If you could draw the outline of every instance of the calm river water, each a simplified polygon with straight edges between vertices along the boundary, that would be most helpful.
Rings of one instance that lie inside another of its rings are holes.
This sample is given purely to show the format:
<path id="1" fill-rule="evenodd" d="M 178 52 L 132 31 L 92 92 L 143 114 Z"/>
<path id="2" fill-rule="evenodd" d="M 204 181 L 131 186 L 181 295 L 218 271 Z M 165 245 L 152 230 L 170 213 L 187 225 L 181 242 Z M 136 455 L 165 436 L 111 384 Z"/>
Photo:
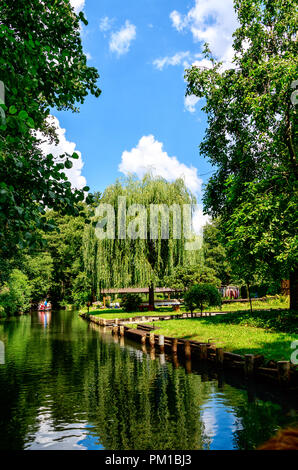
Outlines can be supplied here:
<path id="1" fill-rule="evenodd" d="M 5 357 L 0 358 L 0 433 L 0 449 L 66 449 L 149 450 L 230 449 L 253 449 L 269 438 L 281 427 L 298 424 L 298 404 L 296 398 L 290 395 L 282 397 L 271 392 L 269 387 L 250 385 L 248 389 L 241 380 L 229 375 L 218 379 L 210 370 L 187 371 L 183 366 L 164 360 L 163 355 L 154 357 L 134 343 L 116 339 L 110 334 L 78 317 L 77 312 L 57 311 L 48 314 L 39 313 L 0 321 L 0 339 L 5 345 Z"/>

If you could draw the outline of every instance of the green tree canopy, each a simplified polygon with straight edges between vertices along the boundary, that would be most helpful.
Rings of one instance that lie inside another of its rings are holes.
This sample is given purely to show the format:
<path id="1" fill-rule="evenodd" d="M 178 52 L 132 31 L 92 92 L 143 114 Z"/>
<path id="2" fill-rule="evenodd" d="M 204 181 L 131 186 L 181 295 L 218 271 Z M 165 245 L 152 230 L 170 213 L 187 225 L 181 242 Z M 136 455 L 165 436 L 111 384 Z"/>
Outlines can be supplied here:
<path id="1" fill-rule="evenodd" d="M 14 253 L 16 247 L 30 246 L 36 248 L 39 229 L 49 230 L 53 228 L 51 222 L 45 218 L 45 207 L 77 215 L 79 212 L 78 203 L 84 199 L 84 192 L 72 188 L 63 170 L 72 166 L 71 158 L 78 158 L 78 154 L 64 155 L 57 159 L 52 155 L 43 155 L 40 149 L 39 135 L 47 136 L 53 141 L 57 140 L 55 129 L 49 122 L 50 109 L 78 111 L 78 104 L 83 103 L 89 92 L 97 97 L 101 93 L 97 86 L 98 73 L 94 68 L 87 66 L 87 59 L 83 52 L 80 34 L 80 21 L 87 25 L 83 13 L 76 15 L 68 0 L 2 0 L 0 4 L 0 39 L 1 43 L 0 78 L 4 85 L 5 95 L 5 103 L 0 105 L 5 114 L 5 121 L 0 121 L 0 254 L 7 257 Z"/>
<path id="2" fill-rule="evenodd" d="M 171 287 L 178 290 L 186 290 L 190 287 L 195 284 L 202 283 L 212 283 L 219 287 L 221 286 L 221 281 L 216 275 L 215 269 L 209 267 L 203 264 L 190 265 L 192 266 L 186 265 L 177 267 L 172 274 L 165 279 L 167 286 Z"/>
<path id="3" fill-rule="evenodd" d="M 221 296 L 217 288 L 211 284 L 204 283 L 200 284 L 195 284 L 185 293 L 184 298 L 185 307 L 190 309 L 191 313 L 197 308 L 199 308 L 202 314 L 204 307 L 211 306 L 221 306 Z"/>
<path id="4" fill-rule="evenodd" d="M 230 263 L 228 259 L 228 255 L 225 248 L 220 239 L 220 232 L 219 228 L 220 222 L 219 220 L 214 220 L 211 222 L 206 224 L 203 228 L 203 244 L 204 266 L 214 271 L 215 276 L 220 280 L 222 285 L 227 285 L 230 283 L 232 276 L 232 272 Z"/>
<path id="5" fill-rule="evenodd" d="M 98 294 L 100 288 L 111 287 L 117 287 L 144 286 L 163 282 L 165 276 L 171 274 L 176 267 L 189 263 L 191 259 L 194 260 L 198 253 L 185 250 L 185 244 L 186 240 L 183 229 L 182 205 L 188 205 L 192 208 L 195 200 L 181 179 L 170 183 L 159 177 L 154 178 L 148 174 L 141 180 L 130 177 L 117 182 L 106 189 L 101 199 L 101 203 L 111 205 L 115 214 L 115 239 L 97 239 L 93 226 L 86 228 L 86 236 L 84 242 L 84 256 L 86 269 L 89 277 L 93 279 Z M 165 211 L 173 205 L 177 206 L 181 212 L 181 220 L 175 219 L 173 212 L 169 209 L 169 228 L 168 237 L 164 237 L 162 219 L 158 215 L 157 232 L 152 238 L 150 219 L 154 209 L 149 206 L 154 204 L 164 205 Z M 120 220 L 118 216 L 118 206 L 124 201 L 118 198 L 126 198 L 124 212 L 128 211 L 124 225 L 126 233 L 123 239 L 119 238 L 119 232 Z M 174 226 L 181 229 L 181 238 L 175 238 L 174 232 Z M 143 217 L 147 220 L 147 224 L 142 225 Z"/>
<path id="6" fill-rule="evenodd" d="M 297 136 L 295 129 L 297 122 L 297 110 L 292 98 L 293 84 L 297 77 L 297 4 L 284 0 L 235 0 L 235 6 L 240 25 L 234 34 L 234 67 L 227 70 L 213 58 L 207 46 L 204 53 L 212 64 L 210 69 L 193 66 L 185 73 L 188 82 L 187 93 L 206 99 L 203 109 L 208 115 L 208 129 L 200 147 L 202 155 L 206 156 L 216 169 L 207 186 L 204 198 L 205 209 L 214 217 L 221 217 L 220 228 L 233 266 L 241 278 L 249 280 L 256 273 L 276 279 L 291 276 L 291 306 L 297 309 L 297 268 L 298 264 L 297 233 L 297 164 L 296 156 Z"/>

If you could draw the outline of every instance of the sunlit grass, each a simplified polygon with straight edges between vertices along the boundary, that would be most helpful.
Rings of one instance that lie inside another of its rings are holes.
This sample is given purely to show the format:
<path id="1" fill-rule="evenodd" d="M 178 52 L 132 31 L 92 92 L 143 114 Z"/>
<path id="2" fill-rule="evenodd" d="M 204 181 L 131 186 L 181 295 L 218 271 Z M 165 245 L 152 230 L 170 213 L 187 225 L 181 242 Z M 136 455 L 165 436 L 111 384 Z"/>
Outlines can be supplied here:
<path id="1" fill-rule="evenodd" d="M 183 313 L 187 311 L 184 306 L 181 307 L 180 312 L 173 311 L 172 307 L 157 307 L 154 312 L 145 311 L 143 312 L 138 311 L 132 312 L 124 312 L 122 308 L 118 309 L 100 309 L 96 306 L 94 307 L 90 307 L 89 312 L 93 315 L 100 315 L 104 318 L 109 319 L 122 318 L 124 319 L 132 317 L 140 316 L 174 315 L 178 313 Z M 265 301 L 253 301 L 253 310 L 280 309 L 285 309 L 289 308 L 289 297 L 279 296 L 275 298 L 269 298 Z M 212 307 L 205 308 L 204 311 L 212 312 L 216 312 L 220 311 L 225 312 L 248 311 L 250 310 L 250 306 L 249 302 L 236 302 L 229 304 L 223 304 L 221 310 L 220 308 Z M 79 310 L 84 313 L 87 313 L 87 306 Z"/>
<path id="2" fill-rule="evenodd" d="M 228 351 L 240 354 L 260 354 L 264 355 L 266 359 L 281 360 L 289 360 L 292 353 L 291 344 L 293 341 L 298 340 L 298 334 L 293 334 L 274 332 L 265 329 L 248 326 L 216 323 L 212 323 L 213 318 L 200 318 L 196 319 L 191 319 L 168 321 L 154 322 L 154 326 L 159 329 L 154 332 L 157 334 L 162 334 L 166 336 L 176 337 L 185 339 L 198 340 L 204 342 L 212 342 Z"/>

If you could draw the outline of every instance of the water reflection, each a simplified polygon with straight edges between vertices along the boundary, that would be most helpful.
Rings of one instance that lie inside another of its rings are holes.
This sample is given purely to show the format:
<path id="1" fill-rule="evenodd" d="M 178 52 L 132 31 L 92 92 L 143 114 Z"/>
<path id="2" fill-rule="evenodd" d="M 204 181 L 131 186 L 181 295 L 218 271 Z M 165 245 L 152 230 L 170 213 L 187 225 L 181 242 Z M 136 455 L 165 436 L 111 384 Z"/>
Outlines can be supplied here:
<path id="1" fill-rule="evenodd" d="M 140 347 L 121 338 L 112 337 L 108 329 L 104 330 L 79 318 L 76 313 L 64 312 L 40 313 L 0 322 L 0 340 L 5 343 L 6 361 L 0 368 L 0 449 L 153 449 L 252 449 L 270 437 L 280 427 L 297 423 L 297 406 L 289 399 L 284 401 L 265 390 L 261 393 L 231 384 L 221 377 L 213 377 L 208 369 L 192 372 L 193 366 L 189 360 L 182 368 L 177 357 L 170 362 L 150 348 Z"/>
<path id="2" fill-rule="evenodd" d="M 51 312 L 43 311 L 39 311 L 38 313 L 38 317 L 40 322 L 46 329 L 49 324 L 51 319 Z"/>

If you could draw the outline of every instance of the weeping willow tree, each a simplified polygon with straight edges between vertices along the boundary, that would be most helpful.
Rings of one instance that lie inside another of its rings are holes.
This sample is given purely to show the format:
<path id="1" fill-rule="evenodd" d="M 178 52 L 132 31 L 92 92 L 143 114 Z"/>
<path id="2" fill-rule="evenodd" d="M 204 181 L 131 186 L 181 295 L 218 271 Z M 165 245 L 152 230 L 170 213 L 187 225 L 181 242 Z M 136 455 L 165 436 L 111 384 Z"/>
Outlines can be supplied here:
<path id="1" fill-rule="evenodd" d="M 186 187 L 183 180 L 179 179 L 170 183 L 160 177 L 153 177 L 148 173 L 142 180 L 130 177 L 125 178 L 108 187 L 103 194 L 94 224 L 86 228 L 83 245 L 86 274 L 91 281 L 95 294 L 99 295 L 102 288 L 132 287 L 149 286 L 149 303 L 154 307 L 154 285 L 162 284 L 164 277 L 170 275 L 176 267 L 197 262 L 199 257 L 198 241 L 191 229 L 191 218 L 196 202 L 195 198 Z"/>

